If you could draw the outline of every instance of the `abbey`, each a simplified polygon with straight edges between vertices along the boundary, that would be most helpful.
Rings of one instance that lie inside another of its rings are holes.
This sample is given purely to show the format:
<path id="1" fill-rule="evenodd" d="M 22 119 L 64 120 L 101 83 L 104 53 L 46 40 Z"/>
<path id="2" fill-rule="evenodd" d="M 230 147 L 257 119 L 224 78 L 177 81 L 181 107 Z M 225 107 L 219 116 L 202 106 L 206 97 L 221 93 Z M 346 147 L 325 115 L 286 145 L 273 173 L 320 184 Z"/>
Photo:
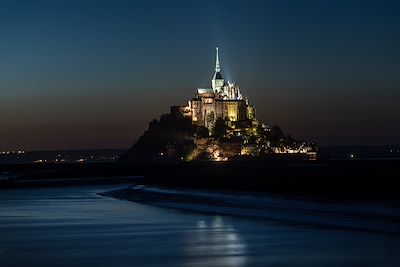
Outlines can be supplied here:
<path id="1" fill-rule="evenodd" d="M 248 100 L 243 98 L 239 86 L 234 83 L 227 82 L 222 78 L 219 56 L 219 51 L 217 46 L 216 51 L 215 73 L 211 81 L 211 88 L 199 88 L 195 97 L 189 101 L 189 106 L 172 107 L 176 112 L 180 112 L 184 117 L 190 117 L 193 124 L 200 126 L 204 126 L 210 130 L 214 128 L 217 119 L 223 119 L 229 126 L 233 122 L 238 122 L 251 121 L 255 119 L 255 108 L 249 104 Z"/>
<path id="2" fill-rule="evenodd" d="M 169 114 L 161 115 L 160 120 L 151 120 L 149 127 L 128 152 L 121 156 L 121 160 L 134 161 L 153 161 L 166 160 L 189 161 L 203 160 L 218 161 L 235 160 L 248 157 L 257 158 L 297 157 L 305 159 L 316 159 L 318 148 L 314 143 L 297 140 L 288 135 L 286 136 L 277 124 L 271 127 L 257 119 L 255 109 L 242 94 L 238 84 L 226 82 L 222 75 L 218 48 L 216 48 L 216 55 L 215 72 L 212 78 L 210 88 L 199 88 L 194 98 L 188 100 L 188 105 L 180 106 L 172 106 Z"/>

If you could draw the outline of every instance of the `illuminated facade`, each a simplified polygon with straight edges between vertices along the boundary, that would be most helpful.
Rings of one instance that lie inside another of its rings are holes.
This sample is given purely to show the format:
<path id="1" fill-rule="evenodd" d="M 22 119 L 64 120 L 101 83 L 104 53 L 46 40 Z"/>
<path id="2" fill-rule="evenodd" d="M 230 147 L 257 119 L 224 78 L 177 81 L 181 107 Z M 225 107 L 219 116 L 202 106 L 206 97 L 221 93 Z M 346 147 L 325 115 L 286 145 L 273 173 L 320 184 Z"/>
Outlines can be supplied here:
<path id="1" fill-rule="evenodd" d="M 185 111 L 182 115 L 186 117 L 191 117 L 193 124 L 207 127 L 210 131 L 214 127 L 216 120 L 220 118 L 228 122 L 236 122 L 256 119 L 255 118 L 255 108 L 249 105 L 248 101 L 244 99 L 237 84 L 228 82 L 223 79 L 221 72 L 218 47 L 216 49 L 216 55 L 215 72 L 211 82 L 211 88 L 199 88 L 195 97 L 189 101 L 189 105 L 186 107 L 180 107 L 180 110 Z"/>
<path id="2" fill-rule="evenodd" d="M 292 157 L 304 159 L 317 159 L 318 147 L 313 143 L 295 140 L 290 136 L 285 136 L 280 127 L 276 125 L 271 127 L 257 120 L 255 107 L 250 105 L 247 99 L 244 99 L 238 84 L 227 82 L 222 78 L 218 47 L 216 53 L 215 71 L 211 81 L 211 88 L 198 88 L 195 97 L 188 101 L 188 105 L 178 106 L 171 106 L 170 114 L 161 115 L 160 120 L 154 120 L 150 122 L 148 130 L 143 134 L 127 153 L 121 156 L 121 160 L 128 160 L 139 161 L 154 160 L 203 161 L 201 160 L 221 161 L 234 160 L 242 158 L 273 158 Z"/>

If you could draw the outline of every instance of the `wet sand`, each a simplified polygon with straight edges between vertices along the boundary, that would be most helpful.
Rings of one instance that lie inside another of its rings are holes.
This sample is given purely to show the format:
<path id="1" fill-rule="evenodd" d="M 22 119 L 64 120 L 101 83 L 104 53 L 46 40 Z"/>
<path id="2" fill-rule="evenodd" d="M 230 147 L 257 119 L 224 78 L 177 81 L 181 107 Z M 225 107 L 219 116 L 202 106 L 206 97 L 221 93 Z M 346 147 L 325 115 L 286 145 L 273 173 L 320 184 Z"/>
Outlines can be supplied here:
<path id="1" fill-rule="evenodd" d="M 98 196 L 97 193 L 124 187 L 125 185 L 102 186 L 29 189 L 9 189 L 0 191 L 0 261 L 2 266 L 190 266 L 360 266 L 399 266 L 398 249 L 400 245 L 399 237 L 388 234 L 332 229 L 323 229 L 310 226 L 266 220 L 257 220 L 227 216 L 200 214 L 156 207 L 149 205 Z"/>

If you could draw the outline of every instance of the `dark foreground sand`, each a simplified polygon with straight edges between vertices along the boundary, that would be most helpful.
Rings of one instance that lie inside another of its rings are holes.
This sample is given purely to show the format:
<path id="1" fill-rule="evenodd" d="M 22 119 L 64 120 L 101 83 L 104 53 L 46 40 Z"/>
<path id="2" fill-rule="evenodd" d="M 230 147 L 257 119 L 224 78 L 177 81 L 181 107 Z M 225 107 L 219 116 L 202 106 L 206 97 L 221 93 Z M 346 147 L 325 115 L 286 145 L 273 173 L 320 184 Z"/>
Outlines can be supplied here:
<path id="1" fill-rule="evenodd" d="M 143 177 L 142 183 L 149 185 L 159 185 L 174 188 L 208 189 L 257 192 L 293 196 L 303 196 L 324 199 L 369 200 L 377 200 L 400 201 L 400 188 L 397 184 L 400 176 L 400 160 L 356 160 L 334 161 L 269 161 L 207 162 L 131 164 L 127 163 L 67 164 L 56 164 L 0 165 L 0 171 L 16 178 L 0 182 L 0 188 L 73 185 L 121 182 L 121 177 Z M 75 180 L 82 177 L 80 181 Z"/>

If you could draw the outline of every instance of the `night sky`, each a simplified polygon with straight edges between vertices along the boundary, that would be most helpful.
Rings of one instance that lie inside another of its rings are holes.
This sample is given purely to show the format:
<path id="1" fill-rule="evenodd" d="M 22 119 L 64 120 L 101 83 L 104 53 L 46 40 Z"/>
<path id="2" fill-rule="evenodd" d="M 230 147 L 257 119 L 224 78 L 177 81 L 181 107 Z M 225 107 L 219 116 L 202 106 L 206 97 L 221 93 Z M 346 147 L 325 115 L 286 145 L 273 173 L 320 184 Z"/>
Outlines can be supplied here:
<path id="1" fill-rule="evenodd" d="M 400 143 L 400 1 L 215 1 L 0 1 L 0 149 L 27 149 L 128 148 L 142 134 L 150 120 L 168 112 L 171 105 L 185 104 L 195 93 L 196 87 L 209 87 L 214 69 L 215 46 L 219 46 L 223 74 L 225 79 L 239 83 L 242 91 L 256 107 L 258 119 L 272 125 L 278 124 L 286 133 L 298 138 L 314 141 L 321 145 L 382 144 Z"/>

